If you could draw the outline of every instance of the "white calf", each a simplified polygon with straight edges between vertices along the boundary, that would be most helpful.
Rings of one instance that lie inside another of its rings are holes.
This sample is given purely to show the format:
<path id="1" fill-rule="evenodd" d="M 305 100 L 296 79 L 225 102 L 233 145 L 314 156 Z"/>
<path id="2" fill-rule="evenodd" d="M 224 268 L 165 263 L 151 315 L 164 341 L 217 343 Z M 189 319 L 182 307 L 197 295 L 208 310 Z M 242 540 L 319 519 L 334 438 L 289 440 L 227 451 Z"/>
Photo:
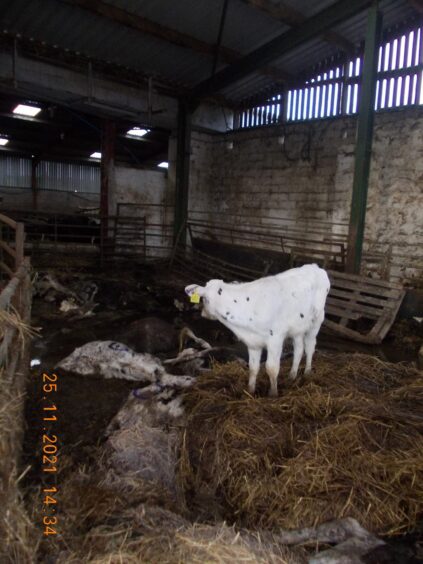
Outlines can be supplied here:
<path id="1" fill-rule="evenodd" d="M 207 318 L 218 320 L 232 331 L 249 349 L 249 391 L 254 394 L 262 349 L 267 348 L 266 371 L 270 379 L 270 396 L 277 396 L 277 380 L 280 368 L 280 361 L 284 340 L 288 337 L 293 338 L 294 354 L 290 377 L 295 380 L 304 350 L 306 354 L 306 373 L 310 372 L 312 360 L 315 349 L 317 335 L 324 318 L 325 301 L 330 288 L 330 283 L 326 271 L 312 264 L 247 283 L 226 283 L 220 280 L 210 280 L 204 287 L 193 284 L 184 289 L 189 296 L 198 295 L 203 299 L 202 315 Z"/>

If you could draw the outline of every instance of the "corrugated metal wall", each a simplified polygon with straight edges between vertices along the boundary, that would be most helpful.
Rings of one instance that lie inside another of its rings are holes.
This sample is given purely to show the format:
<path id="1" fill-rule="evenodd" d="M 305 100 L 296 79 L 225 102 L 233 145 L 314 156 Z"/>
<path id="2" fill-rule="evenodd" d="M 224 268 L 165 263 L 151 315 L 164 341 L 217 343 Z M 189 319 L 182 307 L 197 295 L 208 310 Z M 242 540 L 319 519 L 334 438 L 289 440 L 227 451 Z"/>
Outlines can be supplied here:
<path id="1" fill-rule="evenodd" d="M 83 193 L 100 194 L 100 167 L 93 165 L 63 163 L 59 162 L 42 161 L 38 164 L 36 172 L 37 188 L 40 190 L 48 190 Z M 31 187 L 31 159 L 9 156 L 0 156 L 0 186 L 7 187 Z"/>
<path id="2" fill-rule="evenodd" d="M 37 185 L 39 189 L 92 193 L 100 193 L 100 168 L 97 166 L 56 162 L 42 161 L 37 168 Z"/>
<path id="3" fill-rule="evenodd" d="M 0 156 L 0 186 L 5 187 L 31 187 L 31 161 L 32 160 L 13 156 Z"/>

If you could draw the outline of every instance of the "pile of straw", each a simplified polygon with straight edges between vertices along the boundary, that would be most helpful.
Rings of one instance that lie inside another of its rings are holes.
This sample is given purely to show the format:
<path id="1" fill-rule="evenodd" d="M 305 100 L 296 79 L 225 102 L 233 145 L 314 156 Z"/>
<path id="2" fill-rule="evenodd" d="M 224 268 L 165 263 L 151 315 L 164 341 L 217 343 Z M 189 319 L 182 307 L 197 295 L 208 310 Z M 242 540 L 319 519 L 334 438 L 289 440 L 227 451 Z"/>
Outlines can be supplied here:
<path id="1" fill-rule="evenodd" d="M 423 374 L 409 365 L 384 363 L 376 358 L 360 354 L 330 356 L 316 355 L 312 377 L 308 380 L 290 388 L 280 388 L 280 397 L 272 400 L 266 397 L 268 382 L 264 375 L 259 381 L 257 398 L 253 398 L 246 393 L 248 373 L 237 364 L 216 365 L 210 375 L 201 378 L 197 386 L 186 394 L 188 421 L 183 442 L 179 470 L 179 480 L 186 493 L 189 507 L 203 516 L 205 509 L 211 506 L 214 515 L 218 513 L 229 521 L 251 529 L 296 528 L 311 526 L 333 519 L 351 516 L 372 532 L 391 535 L 412 530 L 423 511 Z M 282 374 L 288 374 L 289 364 L 284 363 Z"/>
<path id="2" fill-rule="evenodd" d="M 0 562 L 18 562 L 22 564 L 33 563 L 39 540 L 39 535 L 34 526 L 26 514 L 19 488 L 19 482 L 22 477 L 18 473 L 18 464 L 23 434 L 23 422 L 22 418 L 23 406 L 23 395 L 19 395 L 14 387 L 4 380 L 5 371 L 0 368 Z"/>
<path id="3" fill-rule="evenodd" d="M 276 536 L 269 533 L 239 531 L 222 523 L 214 525 L 195 524 L 180 513 L 174 502 L 143 480 L 133 480 L 129 489 L 127 483 L 109 483 L 99 464 L 93 463 L 75 470 L 71 458 L 64 454 L 59 478 L 61 485 L 59 514 L 59 537 L 44 539 L 38 556 L 41 562 L 53 559 L 59 564 L 136 564 L 140 562 L 159 562 L 163 564 L 179 564 L 183 562 L 198 564 L 205 562 L 220 564 L 227 562 L 290 564 L 303 564 L 307 562 L 305 549 L 287 547 L 280 544 Z M 95 448 L 90 456 L 97 458 L 102 455 Z M 33 519 L 40 520 L 35 513 Z"/>

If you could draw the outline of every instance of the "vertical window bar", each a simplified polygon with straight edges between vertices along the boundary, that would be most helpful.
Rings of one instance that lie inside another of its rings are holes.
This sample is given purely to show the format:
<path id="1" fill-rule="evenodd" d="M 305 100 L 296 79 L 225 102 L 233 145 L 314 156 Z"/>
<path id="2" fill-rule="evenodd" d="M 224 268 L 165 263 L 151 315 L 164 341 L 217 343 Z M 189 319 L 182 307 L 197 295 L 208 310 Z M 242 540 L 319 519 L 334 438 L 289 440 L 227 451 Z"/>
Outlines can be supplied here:
<path id="1" fill-rule="evenodd" d="M 337 81 L 334 85 L 333 103 L 332 108 L 332 115 L 336 116 L 339 106 L 339 97 L 340 87 L 340 83 Z"/>
<path id="2" fill-rule="evenodd" d="M 313 116 L 313 110 L 315 101 L 314 98 L 315 92 L 315 88 L 313 87 L 310 88 L 309 97 L 308 114 L 307 116 L 310 120 Z"/>
<path id="3" fill-rule="evenodd" d="M 333 85 L 332 83 L 327 86 L 327 99 L 326 114 L 328 117 L 333 113 L 331 112 L 332 106 L 332 99 L 333 89 Z"/>
<path id="4" fill-rule="evenodd" d="M 302 118 L 301 114 L 302 106 L 303 90 L 299 90 L 298 93 L 297 113 L 297 119 L 299 120 L 303 119 Z"/>
<path id="5" fill-rule="evenodd" d="M 402 103 L 403 87 L 403 77 L 399 76 L 398 79 L 397 84 L 398 82 L 397 91 L 396 106 L 399 107 L 400 107 Z"/>
<path id="6" fill-rule="evenodd" d="M 315 103 L 313 117 L 315 118 L 319 117 L 318 115 L 320 104 L 320 86 L 316 86 L 315 97 Z"/>
<path id="7" fill-rule="evenodd" d="M 298 98 L 299 94 L 297 89 L 295 89 L 294 92 L 293 104 L 292 119 L 295 121 L 297 118 Z"/>
<path id="8" fill-rule="evenodd" d="M 413 50 L 414 44 L 414 31 L 411 31 L 408 35 L 408 48 L 406 58 L 406 66 L 409 67 L 413 66 L 414 62 L 414 52 L 413 54 L 414 48 Z"/>
<path id="9" fill-rule="evenodd" d="M 422 35 L 423 31 L 423 27 L 421 27 L 416 30 L 416 52 L 415 61 L 416 65 L 423 65 L 423 40 Z M 423 98 L 422 78 L 423 80 L 423 69 L 418 69 L 416 88 L 416 97 L 415 102 L 417 105 L 423 102 L 422 96 Z"/>
<path id="10" fill-rule="evenodd" d="M 406 77 L 405 95 L 404 99 L 404 103 L 405 105 L 409 105 L 411 104 L 412 86 L 412 76 L 408 75 Z"/>
<path id="11" fill-rule="evenodd" d="M 307 87 L 304 92 L 304 96 L 303 115 L 303 119 L 308 119 L 309 106 L 310 96 L 310 89 Z"/>
<path id="12" fill-rule="evenodd" d="M 291 114 L 292 98 L 292 91 L 289 90 L 287 93 L 285 108 L 286 116 L 286 121 L 289 121 L 290 119 Z"/>
<path id="13" fill-rule="evenodd" d="M 380 89 L 380 80 L 377 80 L 376 83 L 375 104 L 375 112 L 378 108 L 379 95 Z"/>
<path id="14" fill-rule="evenodd" d="M 393 43 L 393 51 L 392 49 L 393 56 L 391 70 L 395 70 L 399 68 L 400 54 L 399 42 L 396 38 Z M 396 77 L 394 81 L 393 92 L 393 107 L 397 107 L 397 97 L 399 77 Z"/>

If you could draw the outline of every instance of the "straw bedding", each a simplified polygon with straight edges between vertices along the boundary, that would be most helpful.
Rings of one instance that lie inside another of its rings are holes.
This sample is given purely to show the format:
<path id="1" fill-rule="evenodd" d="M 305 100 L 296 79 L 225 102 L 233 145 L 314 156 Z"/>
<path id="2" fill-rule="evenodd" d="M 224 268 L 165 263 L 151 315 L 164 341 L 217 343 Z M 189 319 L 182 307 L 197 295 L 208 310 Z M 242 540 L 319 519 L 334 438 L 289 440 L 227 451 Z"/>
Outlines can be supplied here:
<path id="1" fill-rule="evenodd" d="M 130 489 L 127 481 L 110 483 L 101 462 L 75 469 L 70 458 L 64 456 L 62 472 L 60 478 L 62 486 L 59 520 L 62 532 L 59 538 L 45 540 L 39 555 L 42 561 L 54 557 L 57 564 L 128 564 L 143 562 L 159 562 L 163 564 L 240 562 L 253 563 L 306 564 L 306 550 L 301 548 L 292 548 L 281 545 L 271 533 L 253 533 L 237 530 L 223 523 L 212 525 L 193 523 L 181 513 L 173 500 L 162 491 L 147 481 L 133 478 Z M 91 454 L 98 459 L 101 450 L 94 449 Z"/>
<path id="2" fill-rule="evenodd" d="M 22 564 L 32 563 L 35 554 L 39 536 L 25 511 L 18 485 L 19 479 L 17 464 L 18 464 L 23 433 L 22 413 L 23 409 L 23 395 L 19 395 L 6 379 L 4 370 L 0 368 L 0 562 L 18 562 Z"/>
<path id="3" fill-rule="evenodd" d="M 179 466 L 179 477 L 192 510 L 204 512 L 205 500 L 213 500 L 214 510 L 230 521 L 252 529 L 281 527 L 289 529 L 316 525 L 328 520 L 349 516 L 354 517 L 366 528 L 376 533 L 392 535 L 413 529 L 423 510 L 423 376 L 415 368 L 401 364 L 387 364 L 371 356 L 342 354 L 337 356 L 317 355 L 311 379 L 291 388 L 282 388 L 278 399 L 263 398 L 267 391 L 267 379 L 261 377 L 257 399 L 246 394 L 247 373 L 235 363 L 214 367 L 213 373 L 203 378 L 186 396 L 188 418 Z M 287 364 L 282 373 L 287 375 Z"/>
<path id="4" fill-rule="evenodd" d="M 53 556 L 58 564 L 88 564 L 159 562 L 164 564 L 245 562 L 303 564 L 317 548 L 312 542 L 308 547 L 287 547 L 278 540 L 280 528 L 292 530 L 347 516 L 355 517 L 362 526 L 378 534 L 394 535 L 414 528 L 423 511 L 423 375 L 410 365 L 384 363 L 373 357 L 362 355 L 320 356 L 316 360 L 311 379 L 292 387 L 280 387 L 280 397 L 275 399 L 266 398 L 268 383 L 266 376 L 259 377 L 257 398 L 246 393 L 247 373 L 236 363 L 214 366 L 212 373 L 201 376 L 195 387 L 185 393 L 186 422 L 179 430 L 179 454 L 174 487 L 166 488 L 159 478 L 155 482 L 133 471 L 110 470 L 110 452 L 102 446 L 93 447 L 79 467 L 63 452 L 58 482 L 60 486 L 60 538 L 44 540 L 40 554 L 45 559 Z M 287 374 L 288 365 L 284 365 L 282 374 Z"/>

